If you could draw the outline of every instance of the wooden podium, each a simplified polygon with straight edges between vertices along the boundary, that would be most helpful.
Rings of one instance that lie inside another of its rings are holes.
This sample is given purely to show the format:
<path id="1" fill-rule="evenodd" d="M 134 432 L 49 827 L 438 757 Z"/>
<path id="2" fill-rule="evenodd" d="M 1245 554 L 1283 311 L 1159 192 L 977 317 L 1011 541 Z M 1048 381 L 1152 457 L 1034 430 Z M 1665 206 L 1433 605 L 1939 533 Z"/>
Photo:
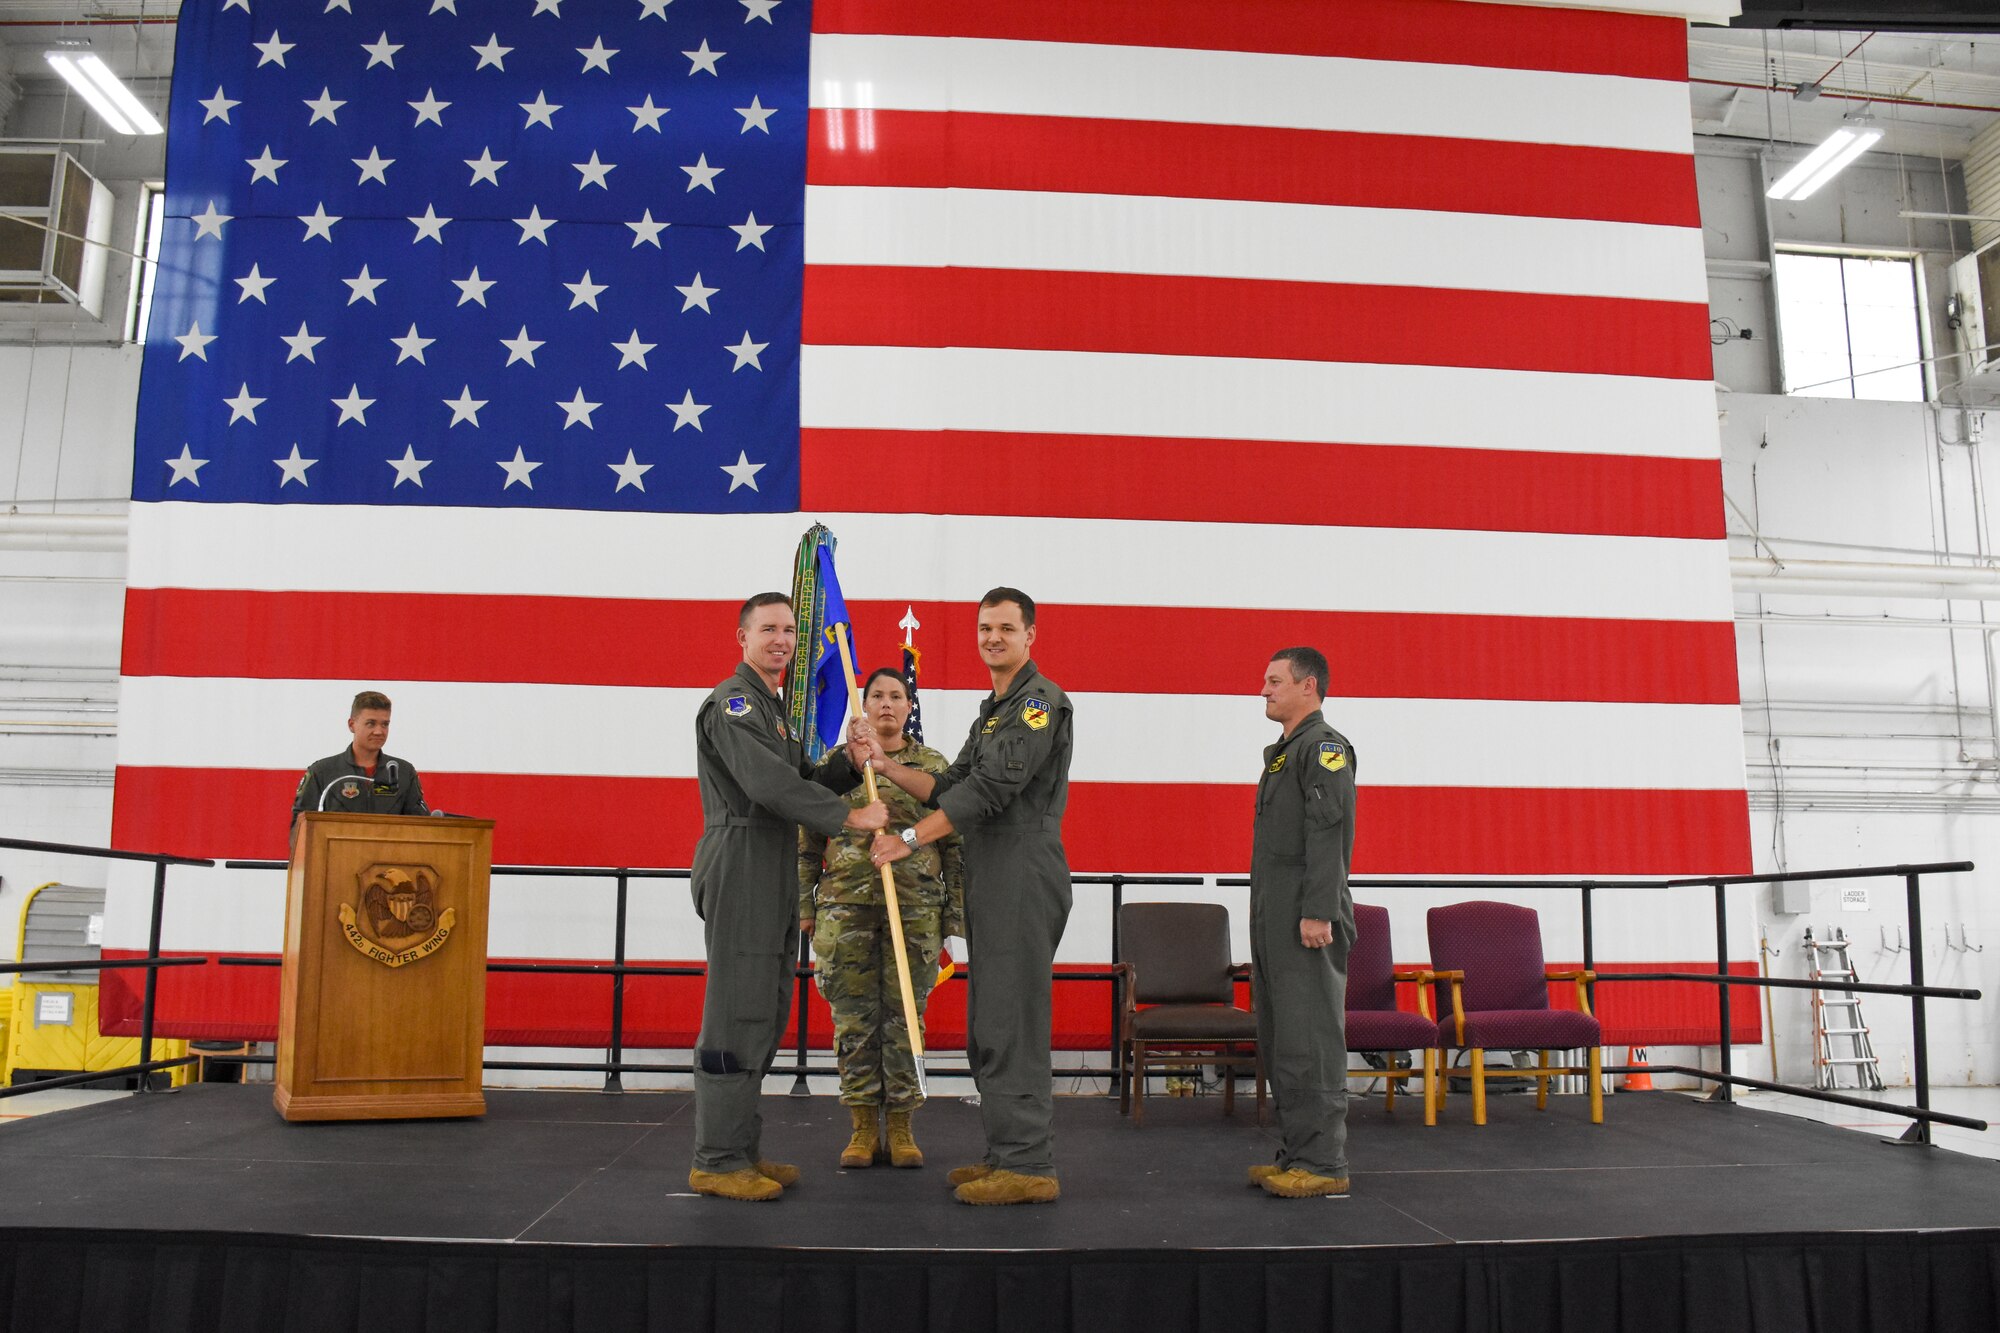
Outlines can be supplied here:
<path id="1" fill-rule="evenodd" d="M 492 821 L 310 812 L 301 817 L 289 870 L 274 1103 L 290 1121 L 482 1116 L 482 1069 Z"/>

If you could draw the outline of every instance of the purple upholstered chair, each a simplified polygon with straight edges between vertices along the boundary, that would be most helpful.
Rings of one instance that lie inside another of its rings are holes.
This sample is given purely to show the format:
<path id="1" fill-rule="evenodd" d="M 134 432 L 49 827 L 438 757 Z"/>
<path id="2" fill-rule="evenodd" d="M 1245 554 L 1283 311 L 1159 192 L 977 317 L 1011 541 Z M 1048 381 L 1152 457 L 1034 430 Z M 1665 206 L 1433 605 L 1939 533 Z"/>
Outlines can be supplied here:
<path id="1" fill-rule="evenodd" d="M 1471 902 L 1430 909 L 1427 920 L 1432 965 L 1437 985 L 1440 1047 L 1471 1050 L 1474 1124 L 1486 1123 L 1484 1052 L 1489 1049 L 1538 1050 L 1541 1058 L 1536 1069 L 1492 1075 L 1537 1079 L 1537 1109 L 1545 1109 L 1549 1077 L 1588 1073 L 1591 1123 L 1602 1124 L 1601 1027 L 1589 1010 L 1586 984 L 1596 978 L 1590 971 L 1550 972 L 1545 969 L 1538 915 L 1533 909 L 1495 902 Z M 1566 980 L 1575 982 L 1578 1011 L 1553 1009 L 1548 1002 L 1547 981 Z M 1549 1066 L 1551 1050 L 1587 1048 L 1588 1069 Z"/>
<path id="2" fill-rule="evenodd" d="M 1430 1015 L 1428 999 L 1430 972 L 1421 970 L 1395 971 L 1388 910 L 1380 906 L 1354 904 L 1357 937 L 1349 954 L 1346 990 L 1346 1044 L 1349 1051 L 1382 1053 L 1421 1051 L 1425 1124 L 1436 1124 L 1435 1080 L 1438 1028 Z M 1385 1110 L 1392 1110 L 1398 1082 L 1418 1073 L 1409 1069 L 1352 1070 L 1350 1077 L 1381 1077 L 1385 1083 Z M 1418 997 L 1421 1014 L 1398 1009 L 1395 988 L 1398 981 L 1419 983 Z"/>

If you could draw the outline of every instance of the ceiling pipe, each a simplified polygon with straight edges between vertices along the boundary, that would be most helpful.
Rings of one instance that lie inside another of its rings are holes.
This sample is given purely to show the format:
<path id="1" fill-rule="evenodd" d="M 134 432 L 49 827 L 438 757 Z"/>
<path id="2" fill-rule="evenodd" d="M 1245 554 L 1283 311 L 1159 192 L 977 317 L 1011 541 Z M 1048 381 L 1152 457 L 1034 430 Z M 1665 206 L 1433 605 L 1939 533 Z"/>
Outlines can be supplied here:
<path id="1" fill-rule="evenodd" d="M 1924 108 L 1948 109 L 2000 114 L 2000 106 L 1931 101 L 1894 94 L 1860 94 L 1826 90 L 1817 95 L 1822 98 Z M 1773 85 L 1690 76 L 1688 83 L 1700 85 L 1790 94 L 1798 86 L 1781 83 Z"/>
<path id="2" fill-rule="evenodd" d="M 1780 560 L 1767 556 L 1747 556 L 1731 558 L 1732 585 L 1736 592 L 1799 596 L 1971 601 L 2000 600 L 2000 568 L 1871 562 Z"/>
<path id="3" fill-rule="evenodd" d="M 81 551 L 124 552 L 127 542 L 128 523 L 125 514 L 76 514 L 0 513 L 0 550 Z"/>

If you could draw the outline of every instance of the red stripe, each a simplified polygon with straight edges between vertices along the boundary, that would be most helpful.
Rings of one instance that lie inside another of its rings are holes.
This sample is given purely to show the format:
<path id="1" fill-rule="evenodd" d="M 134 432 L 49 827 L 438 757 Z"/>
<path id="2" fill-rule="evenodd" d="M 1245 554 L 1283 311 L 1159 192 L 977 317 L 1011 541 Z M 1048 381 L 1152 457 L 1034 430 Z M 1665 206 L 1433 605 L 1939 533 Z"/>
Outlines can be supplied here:
<path id="1" fill-rule="evenodd" d="M 1751 864 L 1746 797 L 1743 791 L 1362 787 L 1359 799 L 1356 874 L 1651 876 L 1690 873 L 1748 873 Z M 702 821 L 693 779 L 424 773 L 425 793 L 439 806 L 498 820 L 493 857 L 506 864 L 686 866 Z M 1080 783 L 1072 788 L 1064 835 L 1070 861 L 1077 872 L 1200 873 L 1240 871 L 1250 860 L 1250 785 Z M 296 771 L 118 768 L 112 844 L 124 848 L 208 857 L 283 858 Z"/>
<path id="2" fill-rule="evenodd" d="M 1712 374 L 1706 306 L 1690 303 L 1566 295 L 1130 274 L 962 268 L 808 265 L 805 270 L 802 342 L 817 345 L 969 347 L 1446 366 L 1708 380 Z"/>
<path id="3" fill-rule="evenodd" d="M 1448 0 L 1344 0 L 1339 4 L 1302 3 L 1293 0 L 1090 0 L 1007 0 L 818 0 L 813 9 L 813 31 L 823 33 L 937 36 L 1236 51 L 1533 69 L 1684 81 L 1687 76 L 1686 25 L 1680 20 L 1569 9 L 1458 3 Z"/>
<path id="4" fill-rule="evenodd" d="M 1042 605 L 1037 661 L 1071 691 L 1205 695 L 1254 694 L 1271 650 L 1296 641 L 1323 644 L 1339 661 L 1338 693 L 1346 697 L 1414 697 L 1727 704 L 1738 702 L 1733 626 L 1728 623 L 1360 613 Z M 734 669 L 739 652 L 728 634 L 736 606 L 724 603 L 376 593 L 299 593 L 130 588 L 127 595 L 122 670 L 128 676 L 320 679 L 327 668 L 326 643 L 343 642 L 340 668 L 346 675 L 381 679 L 520 682 L 706 689 Z M 914 610 L 925 629 L 920 687 L 985 691 L 991 681 L 973 645 L 971 604 L 926 603 Z M 892 662 L 907 602 L 849 602 L 865 668 Z M 425 627 L 422 634 L 350 639 L 346 627 L 369 621 Z M 1168 642 L 1174 652 L 1134 652 L 1131 645 Z"/>
<path id="5" fill-rule="evenodd" d="M 162 970 L 156 1000 L 156 1035 L 197 1040 L 274 1040 L 277 1035 L 279 971 L 269 968 L 211 965 Z M 488 1045 L 602 1047 L 609 1043 L 610 984 L 607 978 L 493 973 L 487 977 Z M 1713 1045 L 1718 1016 L 1714 988 L 1696 983 L 1636 983 L 1598 987 L 1597 1008 L 1607 1045 Z M 631 977 L 626 985 L 624 1038 L 627 1052 L 692 1047 L 699 1029 L 703 984 L 700 978 Z M 1109 1028 L 1109 983 L 1078 981 L 1053 985 L 1053 1046 L 1061 1050 L 1105 1049 Z M 134 971 L 103 972 L 99 1014 L 104 1035 L 135 1036 L 140 1033 L 143 982 Z M 934 1050 L 962 1050 L 965 1042 L 965 987 L 954 981 L 935 990 L 925 1015 L 926 1044 Z M 808 1043 L 815 1051 L 832 1049 L 831 1015 L 822 997 L 808 988 Z M 1755 1004 L 1732 1005 L 1732 1041 L 1752 1045 L 1762 1039 L 1760 1013 Z M 1705 962 L 1596 963 L 1600 975 L 1621 971 L 1713 971 L 1713 959 Z M 1570 983 L 1550 983 L 1552 1006 L 1574 1007 Z M 1414 987 L 1398 987 L 1400 1007 L 1415 1013 Z M 142 957 L 142 950 L 105 949 L 106 958 Z M 634 961 L 651 965 L 699 963 L 700 959 Z M 1755 975 L 1755 963 L 1732 964 L 1733 973 Z M 1064 970 L 1092 970 L 1097 964 L 1066 964 Z"/>
<path id="6" fill-rule="evenodd" d="M 815 109 L 808 139 L 807 183 L 828 186 L 928 187 L 1201 198 L 1582 219 L 1692 227 L 1701 223 L 1691 154 L 1533 143 L 1266 127 L 911 110 L 835 111 Z M 857 122 L 868 116 L 866 137 Z"/>
<path id="7" fill-rule="evenodd" d="M 1029 433 L 806 428 L 802 433 L 802 508 L 825 512 L 862 512 L 880 502 L 879 466 L 885 457 L 895 459 L 900 506 L 923 513 L 1532 532 L 1711 539 L 1724 537 L 1720 460 L 1361 444 Z M 1029 458 L 1060 484 L 1023 486 L 1022 459 Z"/>

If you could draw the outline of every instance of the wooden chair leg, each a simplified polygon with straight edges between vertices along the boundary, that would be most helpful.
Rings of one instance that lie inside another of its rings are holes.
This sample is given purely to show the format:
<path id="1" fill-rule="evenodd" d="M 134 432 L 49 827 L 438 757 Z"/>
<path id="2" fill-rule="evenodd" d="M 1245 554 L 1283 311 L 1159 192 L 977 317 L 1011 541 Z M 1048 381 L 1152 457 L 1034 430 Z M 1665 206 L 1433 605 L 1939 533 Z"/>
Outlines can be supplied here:
<path id="1" fill-rule="evenodd" d="M 1423 1086 L 1425 1123 L 1427 1127 L 1434 1127 L 1437 1120 L 1437 1095 L 1435 1090 L 1438 1052 L 1433 1048 L 1426 1048 L 1423 1052 Z"/>
<path id="2" fill-rule="evenodd" d="M 1137 1041 L 1133 1043 L 1134 1058 L 1133 1105 L 1132 1116 L 1135 1126 L 1143 1126 L 1143 1112 L 1146 1089 L 1146 1070 L 1145 1043 Z"/>
<path id="3" fill-rule="evenodd" d="M 1478 1126 L 1487 1124 L 1484 1051 L 1480 1048 L 1473 1048 L 1471 1054 L 1471 1069 L 1474 1124 Z"/>
<path id="4" fill-rule="evenodd" d="M 1602 1064 L 1602 1051 L 1600 1047 L 1592 1046 L 1588 1052 L 1588 1068 L 1591 1121 L 1594 1125 L 1601 1125 L 1603 1121 Z"/>
<path id="5" fill-rule="evenodd" d="M 1132 1051 L 1130 1042 L 1120 1042 L 1117 1059 L 1120 1082 L 1120 1107 L 1121 1115 L 1130 1115 L 1132 1100 Z"/>
<path id="6" fill-rule="evenodd" d="M 1223 1109 L 1225 1116 L 1233 1116 L 1234 1104 L 1234 1080 L 1236 1047 L 1233 1043 L 1224 1047 L 1224 1059 L 1217 1064 L 1218 1073 L 1223 1081 Z"/>
<path id="7" fill-rule="evenodd" d="M 1393 1108 L 1398 1080 L 1394 1075 L 1394 1067 L 1392 1061 L 1389 1073 L 1384 1076 L 1385 1092 L 1384 1112 L 1393 1112 Z"/>
<path id="8" fill-rule="evenodd" d="M 1550 1068 L 1551 1054 L 1549 1050 L 1544 1049 L 1539 1052 L 1538 1070 L 1545 1071 L 1537 1077 L 1537 1099 L 1536 1103 L 1538 1111 L 1545 1111 L 1547 1104 L 1549 1075 L 1545 1072 Z"/>

